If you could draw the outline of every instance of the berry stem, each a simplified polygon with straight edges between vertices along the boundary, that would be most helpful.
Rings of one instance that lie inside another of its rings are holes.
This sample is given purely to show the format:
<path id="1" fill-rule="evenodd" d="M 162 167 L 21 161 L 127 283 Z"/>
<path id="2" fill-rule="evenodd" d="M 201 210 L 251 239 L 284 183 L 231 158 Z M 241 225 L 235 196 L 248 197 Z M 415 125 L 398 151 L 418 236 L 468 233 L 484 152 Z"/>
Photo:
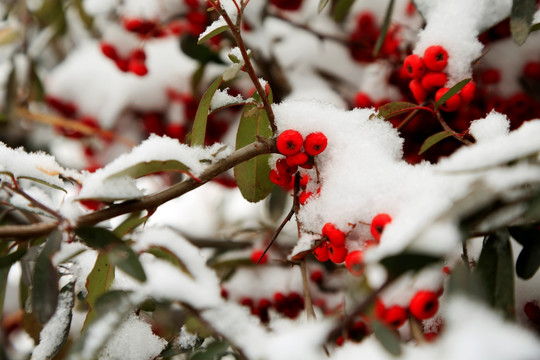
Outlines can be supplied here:
<path id="1" fill-rule="evenodd" d="M 465 138 L 461 135 L 453 130 L 446 122 L 439 111 L 438 110 L 435 112 L 437 119 L 445 131 L 448 131 L 453 133 L 452 135 L 453 137 L 461 142 L 466 145 L 472 145 L 473 143 Z"/>
<path id="2" fill-rule="evenodd" d="M 277 229 L 272 238 L 270 242 L 263 252 L 259 259 L 258 258 L 257 264 L 260 264 L 259 263 L 266 254 L 273 244 L 281 232 L 284 227 L 290 220 L 294 214 L 294 206 L 289 212 L 285 218 Z"/>

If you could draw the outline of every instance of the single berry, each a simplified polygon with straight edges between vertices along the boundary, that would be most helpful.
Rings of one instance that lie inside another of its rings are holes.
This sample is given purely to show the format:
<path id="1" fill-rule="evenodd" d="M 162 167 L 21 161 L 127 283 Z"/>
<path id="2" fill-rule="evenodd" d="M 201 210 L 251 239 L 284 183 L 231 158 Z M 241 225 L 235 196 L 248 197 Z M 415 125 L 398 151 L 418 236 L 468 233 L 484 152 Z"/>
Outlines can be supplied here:
<path id="1" fill-rule="evenodd" d="M 426 71 L 426 67 L 422 58 L 415 54 L 411 54 L 405 58 L 403 65 L 406 72 L 411 78 L 419 78 L 423 76 Z"/>
<path id="2" fill-rule="evenodd" d="M 441 107 L 441 109 L 450 112 L 458 110 L 462 105 L 463 102 L 461 97 L 459 93 L 456 93 L 445 102 Z M 448 88 L 441 88 L 436 92 L 435 97 L 435 101 L 439 101 L 439 99 L 450 89 Z"/>
<path id="3" fill-rule="evenodd" d="M 314 282 L 315 283 L 319 284 L 323 281 L 324 275 L 322 271 L 320 270 L 316 270 L 310 273 L 310 280 Z"/>
<path id="4" fill-rule="evenodd" d="M 121 70 L 123 72 L 128 72 L 129 70 L 129 61 L 126 59 L 120 58 L 118 58 L 114 60 L 116 65 L 120 71 Z"/>
<path id="5" fill-rule="evenodd" d="M 364 270 L 363 256 L 363 252 L 359 250 L 356 250 L 349 253 L 348 254 L 345 259 L 345 263 L 346 267 L 352 275 L 356 276 L 360 276 L 363 274 Z"/>
<path id="6" fill-rule="evenodd" d="M 283 10 L 294 11 L 299 9 L 302 4 L 302 0 L 270 0 L 270 3 L 275 6 Z"/>
<path id="7" fill-rule="evenodd" d="M 168 124 L 167 124 L 165 132 L 167 136 L 168 136 L 175 139 L 183 140 L 185 133 L 185 128 L 183 125 L 176 123 L 170 123 Z"/>
<path id="8" fill-rule="evenodd" d="M 301 205 L 305 205 L 309 199 L 313 194 L 312 192 L 304 191 L 298 195 L 298 200 L 300 204 Z"/>
<path id="9" fill-rule="evenodd" d="M 279 173 L 280 174 L 284 176 L 291 177 L 297 172 L 298 168 L 296 165 L 290 165 L 286 159 L 287 158 L 282 158 L 276 161 L 276 168 Z"/>
<path id="10" fill-rule="evenodd" d="M 347 247 L 343 246 L 337 246 L 331 243 L 328 245 L 329 260 L 337 264 L 340 264 L 344 262 L 348 253 Z"/>
<path id="11" fill-rule="evenodd" d="M 438 45 L 434 45 L 427 48 L 424 53 L 424 61 L 426 66 L 429 70 L 436 71 L 440 71 L 444 69 L 447 65 L 448 61 L 448 53 L 443 47 Z"/>
<path id="12" fill-rule="evenodd" d="M 412 79 L 409 83 L 409 88 L 412 92 L 413 96 L 418 103 L 420 103 L 426 100 L 428 94 L 427 93 L 426 89 L 421 85 L 421 81 L 417 79 Z"/>
<path id="13" fill-rule="evenodd" d="M 323 242 L 323 243 L 313 250 L 313 254 L 316 259 L 321 262 L 325 262 L 329 260 L 329 245 L 328 241 Z"/>
<path id="14" fill-rule="evenodd" d="M 369 330 L 365 322 L 360 320 L 360 321 L 355 322 L 347 331 L 347 336 L 350 340 L 358 342 L 365 338 L 368 334 Z"/>
<path id="15" fill-rule="evenodd" d="M 530 301 L 525 304 L 523 309 L 526 315 L 530 321 L 537 325 L 540 325 L 540 308 L 537 302 L 535 301 Z"/>
<path id="16" fill-rule="evenodd" d="M 360 108 L 368 108 L 374 105 L 371 99 L 367 93 L 363 92 L 359 92 L 355 94 L 354 103 L 355 107 Z"/>
<path id="17" fill-rule="evenodd" d="M 144 62 L 137 59 L 131 59 L 129 60 L 128 67 L 129 72 L 133 73 L 139 76 L 145 76 L 148 72 L 148 70 Z"/>
<path id="18" fill-rule="evenodd" d="M 298 131 L 289 129 L 282 132 L 278 137 L 276 142 L 277 148 L 280 153 L 284 155 L 291 155 L 295 154 L 299 152 L 303 144 L 303 137 Z"/>
<path id="19" fill-rule="evenodd" d="M 304 148 L 307 154 L 311 156 L 315 156 L 321 153 L 326 149 L 327 145 L 327 137 L 321 132 L 316 132 L 310 134 L 306 136 L 304 143 Z"/>
<path id="20" fill-rule="evenodd" d="M 421 85 L 428 91 L 438 88 L 439 88 L 443 87 L 446 83 L 448 79 L 447 75 L 443 72 L 428 72 L 422 77 L 421 81 Z"/>
<path id="21" fill-rule="evenodd" d="M 104 55 L 109 58 L 113 60 L 115 60 L 119 58 L 116 48 L 111 44 L 106 42 L 102 42 L 100 45 L 101 50 Z"/>
<path id="22" fill-rule="evenodd" d="M 372 220 L 370 229 L 373 236 L 375 240 L 380 241 L 380 238 L 383 232 L 386 225 L 392 221 L 392 219 L 388 214 L 384 213 L 380 213 L 375 216 Z"/>
<path id="23" fill-rule="evenodd" d="M 344 233 L 340 230 L 336 228 L 334 224 L 330 223 L 327 223 L 323 226 L 322 231 L 322 235 L 327 237 L 330 243 L 335 246 L 344 246 L 345 244 L 345 239 L 346 237 Z"/>
<path id="24" fill-rule="evenodd" d="M 460 94 L 464 104 L 468 104 L 473 100 L 476 89 L 476 85 L 474 81 L 471 80 L 461 89 Z"/>
<path id="25" fill-rule="evenodd" d="M 292 179 L 292 177 L 278 172 L 277 170 L 271 168 L 269 177 L 271 182 L 279 186 L 285 187 L 289 185 Z"/>
<path id="26" fill-rule="evenodd" d="M 526 63 L 523 69 L 523 73 L 525 76 L 535 80 L 540 81 L 540 62 L 536 61 L 532 61 L 527 63 Z"/>
<path id="27" fill-rule="evenodd" d="M 144 50 L 142 49 L 136 49 L 131 53 L 130 58 L 138 60 L 144 62 L 146 59 L 146 54 Z"/>
<path id="28" fill-rule="evenodd" d="M 500 82 L 501 78 L 501 74 L 499 70 L 495 68 L 490 68 L 485 70 L 484 70 L 481 75 L 481 82 L 487 85 L 496 84 Z"/>
<path id="29" fill-rule="evenodd" d="M 428 319 L 432 317 L 437 313 L 439 305 L 438 297 L 436 293 L 432 291 L 422 290 L 414 295 L 410 302 L 409 306 L 409 310 L 411 314 L 419 320 L 423 320 Z"/>
<path id="30" fill-rule="evenodd" d="M 407 319 L 408 314 L 406 309 L 404 307 L 397 305 L 393 305 L 386 309 L 383 319 L 384 323 L 388 325 L 393 329 L 397 329 L 404 324 Z"/>
<path id="31" fill-rule="evenodd" d="M 290 166 L 297 166 L 306 163 L 308 160 L 308 155 L 304 152 L 301 151 L 295 154 L 286 156 L 286 163 Z"/>
<path id="32" fill-rule="evenodd" d="M 268 255 L 266 254 L 265 253 L 263 257 L 264 250 L 260 249 L 257 249 L 253 250 L 250 257 L 250 261 L 254 264 L 266 264 L 268 261 Z"/>

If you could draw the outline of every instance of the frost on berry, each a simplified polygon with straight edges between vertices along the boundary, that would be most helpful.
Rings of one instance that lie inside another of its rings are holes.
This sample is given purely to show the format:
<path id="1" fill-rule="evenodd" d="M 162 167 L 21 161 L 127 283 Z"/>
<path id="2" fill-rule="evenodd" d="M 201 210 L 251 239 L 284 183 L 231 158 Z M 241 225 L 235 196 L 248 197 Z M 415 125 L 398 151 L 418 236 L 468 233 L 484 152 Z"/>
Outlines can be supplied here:
<path id="1" fill-rule="evenodd" d="M 345 242 L 345 237 L 346 239 L 345 233 L 335 227 L 335 225 L 331 223 L 327 223 L 323 226 L 322 231 L 322 235 L 327 237 L 330 243 L 334 245 L 335 246 L 344 246 Z"/>

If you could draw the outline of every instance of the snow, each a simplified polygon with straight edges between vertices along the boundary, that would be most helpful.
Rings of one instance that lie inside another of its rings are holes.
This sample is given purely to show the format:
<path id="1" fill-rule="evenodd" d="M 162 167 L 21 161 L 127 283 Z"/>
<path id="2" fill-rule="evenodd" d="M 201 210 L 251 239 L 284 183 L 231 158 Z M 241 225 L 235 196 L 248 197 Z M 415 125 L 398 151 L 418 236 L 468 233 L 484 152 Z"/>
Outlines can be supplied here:
<path id="1" fill-rule="evenodd" d="M 229 87 L 222 90 L 218 89 L 212 98 L 210 106 L 210 111 L 212 112 L 218 109 L 223 107 L 235 105 L 242 104 L 246 102 L 240 93 L 234 97 L 228 94 Z"/>
<path id="2" fill-rule="evenodd" d="M 225 20 L 221 15 L 220 17 L 209 25 L 205 30 L 205 31 L 200 34 L 198 40 L 200 41 L 215 30 L 220 29 L 218 28 L 226 27 L 228 26 Z"/>
<path id="3" fill-rule="evenodd" d="M 509 131 L 510 125 L 509 121 L 505 114 L 501 114 L 493 111 L 483 119 L 474 120 L 470 125 L 469 129 L 469 133 L 474 137 L 477 142 L 486 141 L 502 136 L 507 135 Z"/>

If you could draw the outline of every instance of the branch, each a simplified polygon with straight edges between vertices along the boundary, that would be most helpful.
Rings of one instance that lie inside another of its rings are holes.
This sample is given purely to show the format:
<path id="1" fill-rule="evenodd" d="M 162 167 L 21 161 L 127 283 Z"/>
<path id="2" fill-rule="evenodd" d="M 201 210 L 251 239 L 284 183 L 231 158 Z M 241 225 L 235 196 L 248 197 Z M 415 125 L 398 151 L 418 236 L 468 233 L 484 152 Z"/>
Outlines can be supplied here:
<path id="1" fill-rule="evenodd" d="M 47 235 L 53 231 L 59 226 L 59 222 L 42 222 L 38 223 L 25 225 L 5 225 L 0 227 L 0 240 L 7 240 L 11 238 L 23 239 L 34 238 Z"/>
<path id="2" fill-rule="evenodd" d="M 128 201 L 121 203 L 112 205 L 109 207 L 80 217 L 75 224 L 75 227 L 90 226 L 117 216 L 137 211 L 148 210 L 154 209 L 161 205 L 190 191 L 195 189 L 235 166 L 259 155 L 277 152 L 274 140 L 264 138 L 260 138 L 255 142 L 237 150 L 228 157 L 220 161 L 209 166 L 199 177 L 198 181 L 192 178 L 189 178 L 166 189 L 158 193 L 146 196 L 139 200 Z"/>

